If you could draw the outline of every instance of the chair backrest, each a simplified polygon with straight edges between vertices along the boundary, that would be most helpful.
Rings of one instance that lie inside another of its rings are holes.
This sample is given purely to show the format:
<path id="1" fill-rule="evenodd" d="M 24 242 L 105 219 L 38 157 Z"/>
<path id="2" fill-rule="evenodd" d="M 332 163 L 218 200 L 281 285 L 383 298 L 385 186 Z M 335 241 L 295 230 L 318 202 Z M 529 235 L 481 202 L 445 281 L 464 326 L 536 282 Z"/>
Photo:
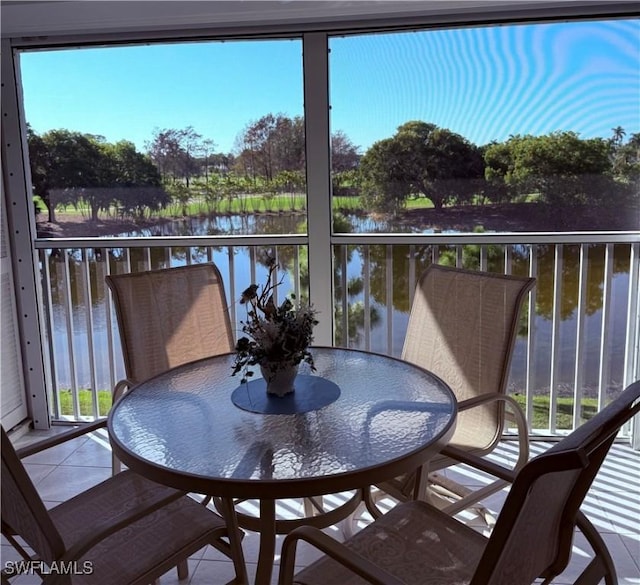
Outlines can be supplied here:
<path id="1" fill-rule="evenodd" d="M 150 271 L 106 276 L 106 282 L 112 292 L 115 305 L 127 378 L 135 382 L 140 382 L 169 369 L 187 362 L 232 351 L 234 347 L 233 336 L 223 282 L 219 271 L 215 265 L 209 263 Z"/>
<path id="2" fill-rule="evenodd" d="M 2 485 L 1 494 L 1 506 L 2 531 L 6 536 L 19 535 L 33 549 L 40 559 L 48 563 L 60 557 L 66 550 L 61 536 L 53 523 L 47 510 L 16 452 L 4 428 L 0 426 L 1 436 L 1 474 Z"/>
<path id="3" fill-rule="evenodd" d="M 564 570 L 569 562 L 577 516 L 580 506 L 621 426 L 640 410 L 640 381 L 632 384 L 615 400 L 595 416 L 547 451 L 528 462 L 519 472 L 506 499 L 471 585 L 530 584 L 539 576 L 553 578 Z"/>
<path id="4" fill-rule="evenodd" d="M 453 268 L 434 264 L 427 268 L 420 278 L 415 292 L 401 358 L 431 371 L 448 383 L 459 402 L 486 393 L 505 393 L 518 326 L 519 312 L 528 292 L 533 288 L 536 279 Z M 494 403 L 460 412 L 452 444 L 477 449 L 479 453 L 490 451 L 501 436 L 504 410 L 503 403 Z"/>

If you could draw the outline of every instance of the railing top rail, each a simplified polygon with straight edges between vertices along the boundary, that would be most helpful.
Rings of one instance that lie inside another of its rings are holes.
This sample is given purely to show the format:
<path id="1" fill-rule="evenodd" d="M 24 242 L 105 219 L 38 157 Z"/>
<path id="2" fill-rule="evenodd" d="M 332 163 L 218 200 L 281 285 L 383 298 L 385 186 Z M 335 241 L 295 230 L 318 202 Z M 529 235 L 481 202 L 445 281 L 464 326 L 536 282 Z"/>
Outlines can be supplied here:
<path id="1" fill-rule="evenodd" d="M 69 238 L 37 238 L 34 243 L 36 249 L 64 248 L 139 248 L 209 246 L 237 246 L 260 245 L 305 245 L 308 241 L 308 235 L 230 235 L 225 236 L 171 236 L 123 237 L 101 237 L 91 238 L 87 237 Z"/>
<path id="2" fill-rule="evenodd" d="M 640 231 L 627 231 L 625 232 L 501 232 L 435 234 L 342 234 L 332 237 L 332 244 L 356 244 L 360 243 L 399 244 L 414 244 L 419 243 L 430 244 L 523 244 L 618 243 L 631 243 L 640 242 Z"/>
<path id="3" fill-rule="evenodd" d="M 338 245 L 363 244 L 557 244 L 606 243 L 633 243 L 640 242 L 640 231 L 593 232 L 507 232 L 461 233 L 393 234 L 389 233 L 347 234 L 332 235 L 331 242 Z M 287 234 L 283 235 L 170 236 L 137 237 L 61 238 L 39 238 L 35 240 L 35 249 L 64 248 L 152 247 L 193 246 L 276 245 L 304 245 L 308 243 L 308 235 Z"/>

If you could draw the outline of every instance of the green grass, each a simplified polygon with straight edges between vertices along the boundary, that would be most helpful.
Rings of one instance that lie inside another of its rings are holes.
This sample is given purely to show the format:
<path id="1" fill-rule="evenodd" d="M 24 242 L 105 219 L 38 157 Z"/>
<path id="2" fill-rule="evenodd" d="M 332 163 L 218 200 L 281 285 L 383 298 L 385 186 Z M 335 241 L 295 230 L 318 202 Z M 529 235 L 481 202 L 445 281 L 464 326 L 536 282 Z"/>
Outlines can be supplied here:
<path id="1" fill-rule="evenodd" d="M 93 416 L 93 398 L 91 390 L 79 390 L 78 395 L 80 415 L 85 416 Z M 74 416 L 73 403 L 71 390 L 61 390 L 59 393 L 61 415 Z M 97 392 L 98 398 L 98 414 L 102 416 L 106 416 L 111 406 L 112 399 L 111 392 L 107 390 L 102 390 Z"/>
<path id="2" fill-rule="evenodd" d="M 544 429 L 549 427 L 549 408 L 550 400 L 548 396 L 534 396 L 533 401 L 533 417 L 530 428 L 537 429 Z M 571 429 L 573 425 L 573 399 L 569 397 L 558 398 L 556 417 L 556 428 L 561 429 Z M 91 391 L 85 389 L 78 392 L 80 416 L 93 416 L 93 399 Z M 73 406 L 71 390 L 60 390 L 59 395 L 60 401 L 61 415 L 73 416 Z M 97 391 L 98 399 L 98 411 L 101 416 L 106 416 L 111 406 L 111 392 L 107 390 Z M 597 400 L 584 398 L 582 402 L 582 419 L 587 420 L 595 415 L 597 411 Z M 524 410 L 525 406 L 525 396 L 521 394 L 512 394 L 514 398 Z"/>
<path id="3" fill-rule="evenodd" d="M 414 198 L 410 197 L 411 198 L 407 198 L 405 207 L 407 210 L 418 209 L 429 209 L 434 207 L 433 203 L 428 199 L 424 197 L 418 197 Z"/>
<path id="4" fill-rule="evenodd" d="M 549 422 L 550 400 L 549 396 L 534 396 L 532 413 L 531 428 L 536 429 L 542 429 L 549 428 Z M 556 424 L 556 429 L 573 429 L 573 420 L 574 400 L 570 397 L 562 397 L 557 399 Z M 597 412 L 598 404 L 596 399 L 584 398 L 582 401 L 582 412 L 581 416 L 582 420 L 587 420 L 594 416 Z M 522 394 L 513 394 L 512 396 L 525 412 L 525 396 Z"/>
<path id="5" fill-rule="evenodd" d="M 185 205 L 174 201 L 165 208 L 151 213 L 152 217 L 161 218 L 168 218 L 180 217 L 184 215 L 194 217 L 211 213 L 226 214 L 242 214 L 301 211 L 306 209 L 306 197 L 303 193 L 293 195 L 276 195 L 272 196 L 252 195 L 241 198 L 227 199 L 222 199 L 215 202 L 207 203 L 204 198 L 194 197 Z M 58 206 L 55 212 L 90 219 L 90 210 L 88 206 L 80 206 L 76 207 L 69 205 L 67 206 Z M 111 217 L 118 218 L 116 207 L 112 207 L 108 215 L 103 211 L 99 212 L 99 218 Z M 47 208 L 42 201 L 40 207 L 43 218 L 47 213 Z"/>
<path id="6" fill-rule="evenodd" d="M 358 212 L 363 210 L 363 206 L 360 197 L 355 196 L 351 197 L 343 196 L 336 196 L 332 198 L 332 203 L 334 211 L 346 212 L 347 213 L 351 211 Z"/>

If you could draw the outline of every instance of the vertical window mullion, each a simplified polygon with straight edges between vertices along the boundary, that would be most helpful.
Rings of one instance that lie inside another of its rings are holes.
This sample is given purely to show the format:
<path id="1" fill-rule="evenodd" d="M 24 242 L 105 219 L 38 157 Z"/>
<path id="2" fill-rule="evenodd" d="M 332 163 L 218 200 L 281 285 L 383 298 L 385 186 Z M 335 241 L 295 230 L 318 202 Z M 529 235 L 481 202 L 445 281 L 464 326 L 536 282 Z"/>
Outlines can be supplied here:
<path id="1" fill-rule="evenodd" d="M 322 316 L 314 330 L 315 344 L 320 345 L 333 345 L 333 301 L 332 284 L 333 278 L 331 244 L 331 194 L 328 79 L 328 39 L 326 33 L 308 33 L 303 36 L 303 65 L 306 156 L 309 278 L 310 301 Z"/>

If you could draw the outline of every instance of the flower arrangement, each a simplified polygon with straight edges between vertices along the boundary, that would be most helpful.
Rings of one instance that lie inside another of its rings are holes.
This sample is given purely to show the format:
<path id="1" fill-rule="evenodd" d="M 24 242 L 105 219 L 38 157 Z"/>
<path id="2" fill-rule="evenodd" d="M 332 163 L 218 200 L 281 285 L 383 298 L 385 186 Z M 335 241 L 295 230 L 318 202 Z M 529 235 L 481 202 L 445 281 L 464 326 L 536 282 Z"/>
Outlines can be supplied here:
<path id="1" fill-rule="evenodd" d="M 274 258 L 269 258 L 267 264 L 269 271 L 265 282 L 260 291 L 258 285 L 252 284 L 242 294 L 239 303 L 247 306 L 247 320 L 242 322 L 242 331 L 247 335 L 238 339 L 235 347 L 236 357 L 232 375 L 243 372 L 242 382 L 246 382 L 248 377 L 254 376 L 250 366 L 259 365 L 273 374 L 279 369 L 296 366 L 303 361 L 311 365 L 312 370 L 316 370 L 309 347 L 313 340 L 313 328 L 317 323 L 315 310 L 308 304 L 294 304 L 295 296 L 290 294 L 279 306 L 275 306 L 273 294 L 275 290 L 283 281 L 284 275 L 277 281 L 275 276 L 279 267 Z"/>

